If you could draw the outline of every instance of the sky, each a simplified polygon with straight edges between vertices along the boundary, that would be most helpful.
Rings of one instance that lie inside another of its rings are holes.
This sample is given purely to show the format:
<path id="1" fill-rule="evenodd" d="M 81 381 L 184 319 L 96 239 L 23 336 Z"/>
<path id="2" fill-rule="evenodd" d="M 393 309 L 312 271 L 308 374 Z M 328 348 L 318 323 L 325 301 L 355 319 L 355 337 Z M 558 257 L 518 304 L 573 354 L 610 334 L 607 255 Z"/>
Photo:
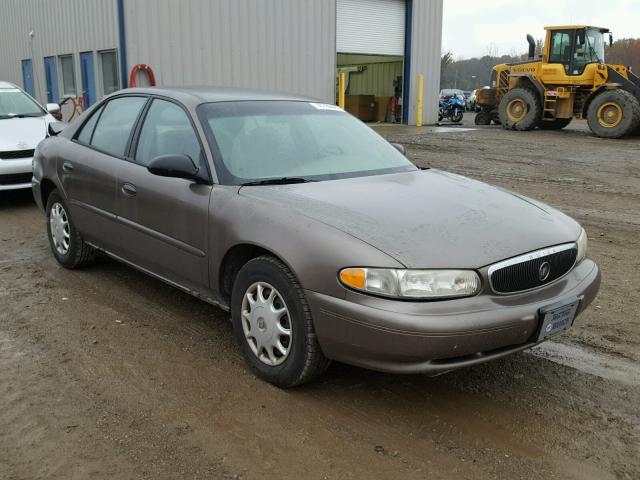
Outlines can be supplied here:
<path id="1" fill-rule="evenodd" d="M 640 0 L 444 0 L 443 38 L 442 49 L 443 53 L 451 51 L 456 59 L 485 55 L 489 53 L 501 55 L 526 53 L 527 49 L 526 34 L 530 33 L 535 39 L 544 38 L 544 26 L 575 24 L 585 24 L 608 28 L 614 33 L 614 38 L 640 38 Z"/>

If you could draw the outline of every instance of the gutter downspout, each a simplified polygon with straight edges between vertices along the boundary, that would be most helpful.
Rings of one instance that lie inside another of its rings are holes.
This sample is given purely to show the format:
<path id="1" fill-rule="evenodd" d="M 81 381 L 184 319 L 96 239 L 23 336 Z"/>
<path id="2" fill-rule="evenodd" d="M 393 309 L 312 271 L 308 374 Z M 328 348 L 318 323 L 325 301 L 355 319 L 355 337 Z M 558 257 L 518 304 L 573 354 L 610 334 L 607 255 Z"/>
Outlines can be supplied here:
<path id="1" fill-rule="evenodd" d="M 413 4 L 413 0 L 406 0 L 406 7 L 405 32 L 405 48 L 403 88 L 402 109 L 402 124 L 409 125 L 409 109 L 411 82 L 411 59 L 412 37 Z"/>
<path id="2" fill-rule="evenodd" d="M 124 2 L 124 0 L 117 0 L 117 14 L 118 28 L 120 68 L 121 88 L 128 88 L 128 80 L 127 76 L 128 72 L 127 59 L 126 36 L 125 31 Z"/>

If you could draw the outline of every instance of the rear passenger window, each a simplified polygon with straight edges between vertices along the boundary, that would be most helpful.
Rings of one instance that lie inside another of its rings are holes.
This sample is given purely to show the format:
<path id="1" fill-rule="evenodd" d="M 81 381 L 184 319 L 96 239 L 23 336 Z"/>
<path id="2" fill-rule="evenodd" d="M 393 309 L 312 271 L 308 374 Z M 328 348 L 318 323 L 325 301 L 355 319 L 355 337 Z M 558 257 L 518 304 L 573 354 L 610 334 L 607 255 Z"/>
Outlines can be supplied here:
<path id="1" fill-rule="evenodd" d="M 81 129 L 80 133 L 77 137 L 78 141 L 84 144 L 90 144 L 91 138 L 97 121 L 104 106 L 102 106 L 95 111 Z"/>
<path id="2" fill-rule="evenodd" d="M 91 145 L 111 155 L 123 157 L 132 128 L 139 114 L 147 100 L 145 97 L 123 97 L 109 101 L 106 105 L 102 114 L 99 119 L 91 140 Z"/>
<path id="3" fill-rule="evenodd" d="M 201 161 L 200 155 L 201 151 L 200 144 L 187 114 L 182 108 L 172 102 L 155 99 L 148 111 L 139 137 L 135 160 L 139 164 L 146 166 L 157 156 L 169 154 L 184 154 L 189 156 L 197 166 Z"/>

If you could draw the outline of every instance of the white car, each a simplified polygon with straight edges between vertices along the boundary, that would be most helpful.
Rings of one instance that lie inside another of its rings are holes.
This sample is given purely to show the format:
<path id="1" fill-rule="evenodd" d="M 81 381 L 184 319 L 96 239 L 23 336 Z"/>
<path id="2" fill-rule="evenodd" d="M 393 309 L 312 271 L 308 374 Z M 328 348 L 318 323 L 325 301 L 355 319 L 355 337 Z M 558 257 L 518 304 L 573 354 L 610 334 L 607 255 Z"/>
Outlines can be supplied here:
<path id="1" fill-rule="evenodd" d="M 59 104 L 48 104 L 46 109 L 24 91 L 11 83 L 0 81 L 0 191 L 27 188 L 31 188 L 32 168 L 32 160 L 35 149 L 39 142 L 47 136 L 49 124 L 57 120 L 51 115 L 60 111 Z"/>

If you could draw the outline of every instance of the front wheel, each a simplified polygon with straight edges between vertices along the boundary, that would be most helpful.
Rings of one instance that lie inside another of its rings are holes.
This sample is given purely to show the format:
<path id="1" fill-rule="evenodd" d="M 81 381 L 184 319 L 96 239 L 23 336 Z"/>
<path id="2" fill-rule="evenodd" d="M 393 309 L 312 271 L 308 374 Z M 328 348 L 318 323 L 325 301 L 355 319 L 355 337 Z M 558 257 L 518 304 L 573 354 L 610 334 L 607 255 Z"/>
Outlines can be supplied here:
<path id="1" fill-rule="evenodd" d="M 464 113 L 462 111 L 458 110 L 457 110 L 453 112 L 450 118 L 453 123 L 458 123 L 462 121 Z"/>
<path id="2" fill-rule="evenodd" d="M 46 204 L 47 230 L 50 246 L 55 258 L 60 265 L 66 268 L 73 269 L 80 268 L 89 265 L 95 261 L 96 252 L 94 248 L 84 242 L 83 238 L 77 230 L 70 215 L 67 204 L 56 189 L 49 196 Z"/>
<path id="3" fill-rule="evenodd" d="M 609 138 L 620 138 L 631 134 L 640 127 L 640 103 L 637 98 L 627 91 L 621 90 L 609 90 L 598 94 L 592 101 L 589 106 L 587 114 L 587 120 L 589 127 L 594 134 L 600 137 Z"/>
<path id="4" fill-rule="evenodd" d="M 234 332 L 249 365 L 259 377 L 281 388 L 289 388 L 311 381 L 325 371 L 329 363 L 321 350 L 316 337 L 310 309 L 303 290 L 295 276 L 288 267 L 274 257 L 268 256 L 261 256 L 250 261 L 242 267 L 234 283 L 231 301 L 231 310 Z"/>

